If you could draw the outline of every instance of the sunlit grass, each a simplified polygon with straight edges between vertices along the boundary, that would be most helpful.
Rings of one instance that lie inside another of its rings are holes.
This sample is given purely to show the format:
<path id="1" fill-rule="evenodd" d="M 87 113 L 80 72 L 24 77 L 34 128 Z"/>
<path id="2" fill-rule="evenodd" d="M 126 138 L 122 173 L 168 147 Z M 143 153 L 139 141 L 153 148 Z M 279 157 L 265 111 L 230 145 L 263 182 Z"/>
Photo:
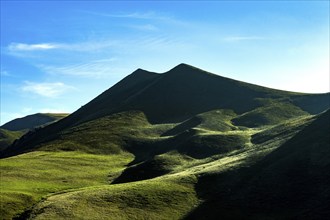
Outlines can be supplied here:
<path id="1" fill-rule="evenodd" d="M 101 218 L 106 219 L 180 219 L 191 211 L 199 203 L 194 188 L 197 176 L 225 172 L 252 164 L 278 147 L 303 127 L 312 117 L 302 117 L 286 121 L 276 125 L 270 125 L 253 128 L 234 126 L 231 121 L 237 116 L 233 112 L 217 110 L 198 115 L 201 124 L 187 123 L 179 128 L 180 124 L 150 124 L 143 113 L 139 112 L 120 113 L 81 124 L 63 131 L 56 140 L 50 141 L 40 145 L 38 151 L 23 154 L 1 160 L 1 213 L 4 219 L 10 219 L 33 207 L 32 216 L 42 219 L 70 219 L 74 218 L 95 219 Z M 121 176 L 122 184 L 108 185 L 114 180 Z M 171 135 L 162 135 L 172 129 Z M 136 163 L 126 167 L 133 159 Z M 145 156 L 135 161 L 139 154 Z"/>
<path id="2" fill-rule="evenodd" d="M 1 171 L 1 212 L 4 219 L 9 219 L 14 215 L 22 212 L 46 195 L 64 190 L 79 188 L 87 186 L 100 185 L 108 183 L 118 176 L 125 167 L 133 158 L 130 154 L 114 155 L 96 155 L 79 152 L 43 152 L 38 151 L 0 160 L 0 165 Z"/>
<path id="3" fill-rule="evenodd" d="M 32 217 L 36 219 L 180 219 L 190 211 L 198 204 L 198 200 L 192 184 L 181 184 L 168 180 L 166 181 L 152 180 L 96 187 L 90 187 L 72 192 L 52 196 L 37 205 L 32 213 Z"/>

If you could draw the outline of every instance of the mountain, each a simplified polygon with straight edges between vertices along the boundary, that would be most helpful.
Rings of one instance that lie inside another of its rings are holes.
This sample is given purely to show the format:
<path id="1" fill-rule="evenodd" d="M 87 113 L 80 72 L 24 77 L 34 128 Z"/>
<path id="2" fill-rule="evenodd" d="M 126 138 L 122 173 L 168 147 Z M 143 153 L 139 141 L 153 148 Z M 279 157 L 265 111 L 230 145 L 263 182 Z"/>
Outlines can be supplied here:
<path id="1" fill-rule="evenodd" d="M 180 64 L 169 71 L 162 74 L 154 73 L 139 69 L 134 72 L 78 110 L 64 119 L 35 133 L 28 138 L 24 138 L 21 144 L 17 143 L 17 147 L 11 149 L 11 152 L 15 152 L 27 150 L 41 142 L 48 141 L 57 138 L 59 133 L 69 128 L 116 113 L 130 111 L 142 111 L 146 117 L 146 120 L 152 124 L 177 123 L 183 122 L 199 114 L 213 110 L 220 109 L 232 109 L 238 116 L 231 121 L 237 126 L 244 126 L 251 127 L 275 124 L 282 120 L 305 115 L 316 114 L 321 112 L 330 107 L 330 93 L 320 94 L 306 94 L 289 92 L 271 89 L 230 79 L 213 74 L 191 66 L 186 64 Z"/>
<path id="2" fill-rule="evenodd" d="M 145 219 L 289 219 L 321 219 L 330 214 L 326 206 L 329 202 L 329 167 L 330 161 L 329 122 L 330 93 L 320 94 L 305 94 L 271 89 L 219 76 L 185 64 L 180 64 L 167 72 L 160 74 L 138 69 L 85 105 L 70 115 L 54 123 L 27 133 L 1 153 L 2 158 L 0 163 L 2 180 L 1 195 L 1 213 L 4 219 Z"/>

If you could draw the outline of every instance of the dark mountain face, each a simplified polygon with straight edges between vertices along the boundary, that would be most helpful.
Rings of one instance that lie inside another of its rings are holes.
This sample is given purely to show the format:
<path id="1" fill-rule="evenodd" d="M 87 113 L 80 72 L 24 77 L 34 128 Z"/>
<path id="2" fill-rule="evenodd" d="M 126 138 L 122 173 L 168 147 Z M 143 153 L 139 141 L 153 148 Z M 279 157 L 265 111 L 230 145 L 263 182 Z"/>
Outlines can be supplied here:
<path id="1" fill-rule="evenodd" d="M 169 71 L 161 74 L 154 73 L 139 69 L 134 72 L 84 106 L 64 119 L 30 135 L 17 143 L 15 149 L 29 149 L 35 146 L 39 143 L 46 142 L 57 138 L 60 133 L 70 128 L 86 122 L 101 118 L 108 115 L 121 112 L 136 110 L 143 112 L 151 124 L 174 123 L 180 123 L 193 117 L 198 114 L 218 109 L 229 109 L 239 115 L 239 118 L 233 119 L 233 123 L 238 126 L 259 126 L 273 124 L 283 120 L 312 113 L 316 114 L 330 107 L 329 99 L 330 94 L 305 94 L 289 92 L 271 89 L 234 80 L 215 75 L 194 67 L 184 64 L 180 64 Z M 255 119 L 258 119 L 257 123 L 253 123 Z"/>
<path id="2" fill-rule="evenodd" d="M 329 99 L 329 94 L 313 95 L 306 95 L 270 89 L 237 81 L 212 74 L 194 67 L 185 64 L 181 64 L 165 73 L 159 74 L 149 72 L 139 69 L 89 103 L 77 112 L 82 114 L 82 121 L 90 120 L 116 112 L 131 110 L 140 110 L 145 113 L 151 123 L 156 123 L 181 122 L 197 114 L 209 111 L 215 109 L 231 109 L 239 114 L 250 111 L 263 105 L 260 99 L 285 99 L 289 102 L 294 104 L 311 113 L 316 114 L 326 109 L 330 106 Z"/>

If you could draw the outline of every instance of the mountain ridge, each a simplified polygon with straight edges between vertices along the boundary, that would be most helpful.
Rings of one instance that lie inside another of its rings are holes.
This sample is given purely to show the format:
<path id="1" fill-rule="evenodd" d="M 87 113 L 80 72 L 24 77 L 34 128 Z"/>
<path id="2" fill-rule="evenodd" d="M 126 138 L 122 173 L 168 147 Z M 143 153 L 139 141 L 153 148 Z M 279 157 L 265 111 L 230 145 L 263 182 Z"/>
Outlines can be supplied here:
<path id="1" fill-rule="evenodd" d="M 284 103 L 295 108 L 300 108 L 309 112 L 316 114 L 330 107 L 330 93 L 320 94 L 303 94 L 271 89 L 219 76 L 186 64 L 181 64 L 164 73 L 160 74 L 138 69 L 98 96 L 72 114 L 62 120 L 36 132 L 23 140 L 20 140 L 13 149 L 28 149 L 40 143 L 49 141 L 59 136 L 61 132 L 68 128 L 116 113 L 135 110 L 143 112 L 151 124 L 176 123 L 180 123 L 199 114 L 216 109 L 230 109 L 237 113 L 238 115 L 249 112 L 255 109 L 273 105 L 276 107 L 276 102 Z M 287 114 L 285 109 L 283 119 L 293 117 L 297 117 L 293 114 Z M 312 106 L 316 111 L 309 111 L 308 106 Z M 273 117 L 273 115 L 266 115 L 266 117 Z M 272 120 L 265 119 L 272 123 Z M 276 114 L 275 110 L 272 114 Z"/>

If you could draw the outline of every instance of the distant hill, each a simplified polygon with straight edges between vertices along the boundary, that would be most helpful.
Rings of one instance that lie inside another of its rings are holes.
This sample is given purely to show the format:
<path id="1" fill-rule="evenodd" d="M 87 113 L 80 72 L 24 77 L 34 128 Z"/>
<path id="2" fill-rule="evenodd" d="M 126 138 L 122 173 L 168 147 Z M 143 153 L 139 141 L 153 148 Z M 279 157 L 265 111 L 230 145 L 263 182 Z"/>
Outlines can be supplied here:
<path id="1" fill-rule="evenodd" d="M 1 128 L 6 129 L 12 131 L 17 131 L 36 128 L 37 127 L 46 125 L 57 121 L 69 115 L 65 113 L 37 113 L 35 114 L 26 116 L 22 118 L 18 118 L 8 122 L 1 126 Z"/>
<path id="2" fill-rule="evenodd" d="M 67 116 L 69 114 L 61 113 L 62 114 L 54 113 L 36 113 L 38 114 L 29 115 L 22 118 L 15 119 L 11 121 L 6 123 L 0 127 L 0 151 L 3 150 L 13 143 L 16 139 L 18 139 L 27 132 L 32 129 L 33 129 L 53 123 Z"/>
<path id="3" fill-rule="evenodd" d="M 330 214 L 328 207 L 330 200 L 330 93 L 318 94 L 307 94 L 271 89 L 219 76 L 186 64 L 180 64 L 167 72 L 160 74 L 138 69 L 73 113 L 56 122 L 31 130 L 1 152 L 1 191 L 0 208 L 2 219 L 326 219 Z M 0 135 L 11 141 L 14 137 L 12 132 L 2 128 Z M 17 130 L 23 123 L 25 128 L 36 125 L 29 119 L 14 126 Z M 31 118 L 40 119 L 45 116 L 35 115 Z"/>

